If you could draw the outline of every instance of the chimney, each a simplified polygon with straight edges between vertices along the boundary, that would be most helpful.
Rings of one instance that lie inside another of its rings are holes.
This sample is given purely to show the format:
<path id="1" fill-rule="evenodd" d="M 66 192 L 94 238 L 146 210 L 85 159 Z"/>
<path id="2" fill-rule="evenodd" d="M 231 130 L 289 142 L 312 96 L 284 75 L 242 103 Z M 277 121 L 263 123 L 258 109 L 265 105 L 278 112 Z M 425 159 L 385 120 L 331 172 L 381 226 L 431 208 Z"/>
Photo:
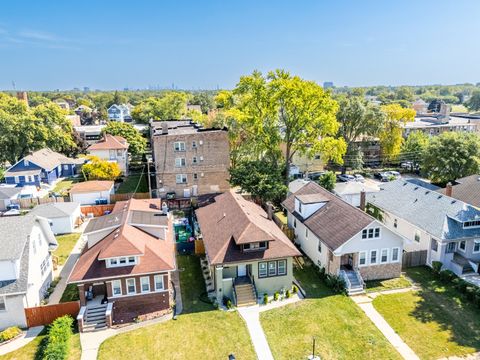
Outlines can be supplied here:
<path id="1" fill-rule="evenodd" d="M 366 207 L 366 194 L 365 190 L 362 190 L 360 193 L 360 209 L 363 211 L 365 211 Z"/>
<path id="2" fill-rule="evenodd" d="M 272 220 L 273 218 L 273 206 L 269 201 L 267 204 L 267 216 L 269 220 Z"/>
<path id="3" fill-rule="evenodd" d="M 165 121 L 161 123 L 162 133 L 163 134 L 168 134 L 168 123 Z"/>
<path id="4" fill-rule="evenodd" d="M 16 95 L 18 100 L 24 101 L 28 107 L 28 97 L 27 92 L 23 91 L 18 91 Z"/>
<path id="5" fill-rule="evenodd" d="M 452 196 L 453 187 L 450 181 L 449 183 L 447 183 L 445 190 L 445 195 L 449 197 L 453 197 Z"/>

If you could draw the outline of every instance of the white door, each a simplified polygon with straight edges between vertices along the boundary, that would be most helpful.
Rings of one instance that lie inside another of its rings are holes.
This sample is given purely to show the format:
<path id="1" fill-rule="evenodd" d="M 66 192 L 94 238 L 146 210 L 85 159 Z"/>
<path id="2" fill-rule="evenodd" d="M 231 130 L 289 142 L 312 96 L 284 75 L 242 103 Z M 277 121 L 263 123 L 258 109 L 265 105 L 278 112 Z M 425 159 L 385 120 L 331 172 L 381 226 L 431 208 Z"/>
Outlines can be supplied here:
<path id="1" fill-rule="evenodd" d="M 237 274 L 238 272 L 237 276 L 246 276 L 247 274 L 246 265 L 238 265 L 237 268 Z"/>

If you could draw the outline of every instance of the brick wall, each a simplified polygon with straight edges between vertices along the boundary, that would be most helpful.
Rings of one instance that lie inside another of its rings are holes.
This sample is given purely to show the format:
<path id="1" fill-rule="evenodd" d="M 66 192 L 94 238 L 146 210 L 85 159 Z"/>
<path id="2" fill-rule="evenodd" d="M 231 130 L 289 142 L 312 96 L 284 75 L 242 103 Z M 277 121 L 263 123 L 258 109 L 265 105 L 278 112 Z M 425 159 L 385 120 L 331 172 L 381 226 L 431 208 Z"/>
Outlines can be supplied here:
<path id="1" fill-rule="evenodd" d="M 360 267 L 359 270 L 363 280 L 374 280 L 394 278 L 400 276 L 402 264 L 400 263 L 390 263 L 388 264 L 384 264 L 362 267 Z"/>

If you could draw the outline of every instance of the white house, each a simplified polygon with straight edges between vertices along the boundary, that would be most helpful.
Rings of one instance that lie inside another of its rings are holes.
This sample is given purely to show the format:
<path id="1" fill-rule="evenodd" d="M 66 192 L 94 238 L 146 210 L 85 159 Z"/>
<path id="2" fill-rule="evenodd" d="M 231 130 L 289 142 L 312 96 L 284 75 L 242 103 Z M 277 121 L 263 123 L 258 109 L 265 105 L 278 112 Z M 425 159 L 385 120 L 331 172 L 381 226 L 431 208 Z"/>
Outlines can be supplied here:
<path id="1" fill-rule="evenodd" d="M 70 197 L 71 201 L 83 205 L 108 204 L 110 203 L 110 195 L 114 194 L 114 181 L 105 181 L 93 180 L 91 181 L 82 182 L 74 184 L 70 191 Z"/>
<path id="2" fill-rule="evenodd" d="M 32 210 L 31 213 L 48 219 L 54 234 L 61 234 L 72 233 L 79 224 L 81 217 L 80 203 L 76 202 L 58 202 L 39 205 Z"/>
<path id="3" fill-rule="evenodd" d="M 29 307 L 39 306 L 41 301 L 53 278 L 52 258 L 49 252 L 56 249 L 57 243 L 51 230 L 47 219 L 31 214 L 23 216 L 6 217 L 0 218 L 0 236 L 1 240 L 0 255 L 0 330 L 12 326 L 27 327 L 24 309 Z"/>
<path id="4" fill-rule="evenodd" d="M 426 253 L 426 264 L 431 266 L 433 261 L 440 261 L 443 265 L 443 269 L 448 269 L 459 275 L 480 273 L 480 210 L 475 207 L 461 201 L 412 183 L 400 179 L 389 183 L 382 184 L 379 192 L 367 196 L 368 207 L 369 211 L 377 213 L 387 227 L 398 232 L 408 240 L 405 245 L 406 252 L 422 251 Z"/>
<path id="5" fill-rule="evenodd" d="M 2 211 L 7 210 L 9 205 L 16 199 L 17 199 L 22 189 L 18 187 L 12 187 L 2 186 L 4 187 L 0 187 L 0 211 Z"/>
<path id="6" fill-rule="evenodd" d="M 109 107 L 107 111 L 109 120 L 111 121 L 122 122 L 132 122 L 132 120 L 131 113 L 132 105 L 128 104 L 114 104 Z"/>
<path id="7" fill-rule="evenodd" d="M 400 235 L 384 226 L 383 224 L 361 210 L 349 204 L 320 186 L 314 182 L 310 182 L 288 197 L 282 204 L 287 212 L 288 225 L 295 230 L 295 242 L 316 265 L 324 268 L 327 273 L 341 276 L 345 279 L 349 293 L 363 292 L 363 280 L 394 278 L 400 275 L 402 265 L 403 239 Z"/>
<path id="8" fill-rule="evenodd" d="M 123 137 L 119 136 L 114 136 L 109 134 L 105 134 L 103 139 L 96 143 L 91 145 L 87 148 L 87 152 L 91 155 L 96 156 L 103 160 L 106 160 L 111 162 L 115 162 L 119 165 L 120 169 L 124 175 L 128 175 L 128 151 L 129 145 Z"/>
<path id="9" fill-rule="evenodd" d="M 338 183 L 336 184 L 333 192 L 340 197 L 345 201 L 350 204 L 356 207 L 360 207 L 360 199 L 362 190 L 367 194 L 377 192 L 379 191 L 379 187 L 374 184 L 371 185 L 369 184 L 353 181 Z"/>

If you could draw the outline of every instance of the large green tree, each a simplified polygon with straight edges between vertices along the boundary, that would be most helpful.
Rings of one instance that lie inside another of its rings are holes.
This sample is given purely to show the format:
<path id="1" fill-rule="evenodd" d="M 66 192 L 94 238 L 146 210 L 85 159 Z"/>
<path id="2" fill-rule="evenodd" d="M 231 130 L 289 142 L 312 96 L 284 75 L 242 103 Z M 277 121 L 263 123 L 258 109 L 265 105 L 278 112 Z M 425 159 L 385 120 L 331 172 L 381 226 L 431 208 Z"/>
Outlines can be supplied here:
<path id="1" fill-rule="evenodd" d="M 188 94 L 181 92 L 168 92 L 159 97 L 150 97 L 136 105 L 132 112 L 132 117 L 137 121 L 145 123 L 148 123 L 150 119 L 157 120 L 174 120 L 182 118 L 186 113 L 186 106 L 188 98 Z"/>
<path id="2" fill-rule="evenodd" d="M 314 82 L 305 80 L 281 70 L 276 70 L 265 76 L 257 70 L 248 76 L 242 76 L 239 82 L 231 94 L 230 99 L 223 99 L 229 117 L 234 118 L 241 135 L 249 139 L 243 143 L 248 145 L 248 154 L 259 159 L 265 157 L 277 161 L 280 157 L 285 165 L 283 173 L 285 182 L 288 181 L 289 168 L 294 155 L 298 153 L 310 156 L 320 153 L 325 161 L 331 160 L 341 163 L 346 149 L 345 141 L 337 136 L 339 125 L 335 117 L 338 105 L 324 89 Z"/>
<path id="3" fill-rule="evenodd" d="M 121 171 L 118 163 L 114 162 L 110 162 L 106 160 L 103 160 L 95 156 L 88 156 L 89 162 L 82 166 L 82 172 L 86 179 L 87 180 L 115 180 L 121 175 Z"/>
<path id="4" fill-rule="evenodd" d="M 410 133 L 405 141 L 402 146 L 402 160 L 411 161 L 414 168 L 420 163 L 424 155 L 425 149 L 427 148 L 429 141 L 429 137 L 421 131 L 415 131 Z"/>
<path id="5" fill-rule="evenodd" d="M 145 138 L 141 134 L 134 126 L 128 123 L 116 122 L 110 121 L 104 129 L 104 132 L 113 135 L 118 135 L 124 137 L 127 141 L 129 145 L 129 152 L 133 155 L 141 155 L 145 152 L 147 143 Z"/>
<path id="6" fill-rule="evenodd" d="M 454 181 L 463 177 L 478 173 L 480 165 L 480 140 L 477 134 L 471 134 L 452 132 L 446 132 L 436 137 L 432 138 L 424 153 L 422 164 L 424 171 L 433 182 L 443 184 Z"/>
<path id="7" fill-rule="evenodd" d="M 406 123 L 414 120 L 416 110 L 405 108 L 398 104 L 390 104 L 380 107 L 385 114 L 385 119 L 379 136 L 380 140 L 382 154 L 386 162 L 396 160 L 401 151 L 403 140 L 402 134 L 403 132 L 403 127 Z"/>
<path id="8" fill-rule="evenodd" d="M 472 111 L 479 111 L 480 109 L 480 90 L 477 90 L 473 92 L 470 98 L 466 103 L 467 108 Z"/>

